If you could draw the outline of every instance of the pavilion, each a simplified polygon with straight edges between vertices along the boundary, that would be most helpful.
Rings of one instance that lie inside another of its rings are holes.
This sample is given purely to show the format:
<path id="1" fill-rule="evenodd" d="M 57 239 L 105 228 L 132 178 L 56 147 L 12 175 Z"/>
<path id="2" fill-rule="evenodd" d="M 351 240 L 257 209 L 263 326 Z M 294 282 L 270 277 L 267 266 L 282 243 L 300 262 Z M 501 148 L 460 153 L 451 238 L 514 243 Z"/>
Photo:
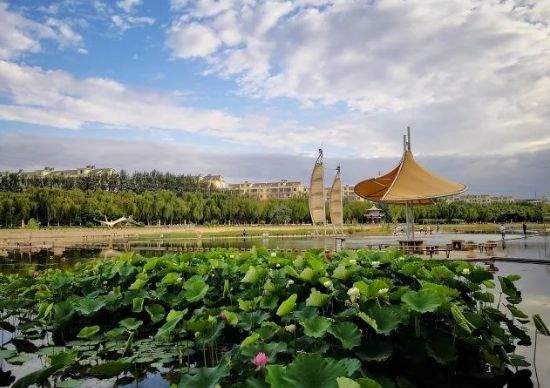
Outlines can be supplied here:
<path id="1" fill-rule="evenodd" d="M 404 137 L 404 152 L 401 160 L 398 165 L 386 174 L 360 182 L 354 188 L 354 192 L 359 196 L 371 201 L 392 204 L 405 204 L 406 228 L 407 240 L 414 240 L 414 220 L 412 206 L 422 204 L 432 204 L 436 198 L 456 195 L 468 190 L 464 184 L 452 182 L 440 177 L 426 169 L 416 162 L 411 151 L 410 129 L 408 126 L 407 133 Z"/>

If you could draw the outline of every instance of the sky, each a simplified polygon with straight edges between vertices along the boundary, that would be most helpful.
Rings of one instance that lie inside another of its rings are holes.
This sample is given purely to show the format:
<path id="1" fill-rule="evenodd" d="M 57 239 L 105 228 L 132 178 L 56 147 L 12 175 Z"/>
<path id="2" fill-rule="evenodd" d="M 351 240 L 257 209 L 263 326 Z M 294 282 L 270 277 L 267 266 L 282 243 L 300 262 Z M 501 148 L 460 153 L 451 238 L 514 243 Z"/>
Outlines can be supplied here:
<path id="1" fill-rule="evenodd" d="M 287 179 L 307 181 L 318 148 L 324 148 L 328 181 L 336 165 L 341 164 L 344 183 L 351 184 L 389 170 L 399 161 L 405 127 L 412 127 L 412 148 L 418 160 L 432 171 L 468 185 L 472 193 L 510 194 L 521 197 L 550 196 L 550 0 L 481 1 L 325 0 L 267 1 L 243 0 L 117 0 L 0 1 L 0 170 L 36 169 L 49 166 L 61 169 L 91 164 L 129 170 L 156 170 L 196 174 L 221 174 L 230 182 Z"/>

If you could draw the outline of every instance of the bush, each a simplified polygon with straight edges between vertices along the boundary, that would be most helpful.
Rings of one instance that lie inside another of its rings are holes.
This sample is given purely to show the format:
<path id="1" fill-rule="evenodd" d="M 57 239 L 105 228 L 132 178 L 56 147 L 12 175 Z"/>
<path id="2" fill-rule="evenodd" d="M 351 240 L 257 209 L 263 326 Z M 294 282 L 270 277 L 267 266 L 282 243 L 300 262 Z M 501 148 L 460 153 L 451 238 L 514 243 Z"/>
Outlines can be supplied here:
<path id="1" fill-rule="evenodd" d="M 514 352 L 517 346 L 531 345 L 524 326 L 530 319 L 516 306 L 521 302 L 521 292 L 513 285 L 518 276 L 497 277 L 507 303 L 495 303 L 493 274 L 471 263 L 427 261 L 393 252 L 339 252 L 328 263 L 321 251 L 310 251 L 302 255 L 275 253 L 253 249 L 249 252 L 220 250 L 203 253 L 169 255 L 147 259 L 136 254 L 125 254 L 110 261 L 99 261 L 76 266 L 73 270 L 47 270 L 41 274 L 0 276 L 0 298 L 4 316 L 27 317 L 17 340 L 36 339 L 36 333 L 51 332 L 51 343 L 24 350 L 57 356 L 40 376 L 42 383 L 51 375 L 107 378 L 127 372 L 140 377 L 149 370 L 170 368 L 182 386 L 234 385 L 288 387 L 367 387 L 450 386 L 502 386 L 522 379 L 529 385 L 530 373 L 525 360 Z"/>
<path id="2" fill-rule="evenodd" d="M 38 230 L 40 225 L 40 223 L 36 220 L 34 218 L 30 218 L 26 226 L 25 225 L 26 229 L 34 230 Z"/>

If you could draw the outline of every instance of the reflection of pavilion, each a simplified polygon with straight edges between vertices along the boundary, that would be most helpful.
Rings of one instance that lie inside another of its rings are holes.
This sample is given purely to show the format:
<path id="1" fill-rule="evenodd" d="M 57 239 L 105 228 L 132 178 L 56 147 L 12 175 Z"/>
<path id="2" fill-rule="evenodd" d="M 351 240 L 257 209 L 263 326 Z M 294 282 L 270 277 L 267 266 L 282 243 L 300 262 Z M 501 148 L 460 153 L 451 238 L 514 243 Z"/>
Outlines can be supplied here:
<path id="1" fill-rule="evenodd" d="M 380 209 L 374 204 L 373 203 L 372 207 L 367 210 L 365 214 L 365 217 L 368 223 L 373 223 L 371 224 L 380 223 L 384 217 L 384 214 L 381 209 Z"/>

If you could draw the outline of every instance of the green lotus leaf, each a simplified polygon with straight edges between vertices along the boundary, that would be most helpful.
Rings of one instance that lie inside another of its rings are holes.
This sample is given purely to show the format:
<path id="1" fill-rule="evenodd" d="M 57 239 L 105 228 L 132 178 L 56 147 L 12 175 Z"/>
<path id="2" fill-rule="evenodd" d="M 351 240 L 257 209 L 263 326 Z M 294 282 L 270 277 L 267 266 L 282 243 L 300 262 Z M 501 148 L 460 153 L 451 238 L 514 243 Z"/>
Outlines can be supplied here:
<path id="1" fill-rule="evenodd" d="M 163 277 L 160 283 L 160 284 L 167 285 L 175 285 L 179 283 L 180 281 L 180 274 L 176 272 L 169 272 Z"/>
<path id="2" fill-rule="evenodd" d="M 338 388 L 361 388 L 360 384 L 354 381 L 354 380 L 347 377 L 339 377 L 335 380 L 337 381 Z"/>
<path id="3" fill-rule="evenodd" d="M 260 340 L 260 334 L 258 333 L 253 333 L 247 337 L 241 342 L 240 346 L 243 347 L 249 346 L 255 343 L 259 338 Z"/>
<path id="4" fill-rule="evenodd" d="M 550 332 L 548 328 L 542 318 L 539 314 L 535 314 L 534 316 L 533 314 L 533 321 L 538 332 L 546 336 L 550 336 Z"/>
<path id="5" fill-rule="evenodd" d="M 160 327 L 154 338 L 165 338 L 169 336 L 183 317 L 186 311 L 181 311 L 171 310 L 166 317 L 166 321 L 162 327 Z"/>
<path id="6" fill-rule="evenodd" d="M 330 358 L 325 358 L 317 354 L 309 354 L 299 356 L 290 364 L 286 368 L 284 375 L 284 379 L 287 387 L 314 388 L 338 388 L 336 379 L 339 377 L 349 377 L 360 367 L 360 363 L 355 359 L 356 363 L 351 362 L 347 359 L 336 361 Z"/>
<path id="7" fill-rule="evenodd" d="M 458 325 L 468 333 L 471 334 L 472 329 L 476 327 L 468 321 L 458 306 L 453 304 L 450 308 L 451 313 L 453 317 L 453 318 Z"/>
<path id="8" fill-rule="evenodd" d="M 477 291 L 472 294 L 472 295 L 476 300 L 489 303 L 493 303 L 494 301 L 494 294 L 490 292 L 485 292 Z"/>
<path id="9" fill-rule="evenodd" d="M 32 356 L 31 354 L 21 352 L 6 360 L 8 362 L 13 365 L 22 365 L 30 360 L 31 360 Z"/>
<path id="10" fill-rule="evenodd" d="M 482 268 L 477 267 L 472 270 L 468 276 L 468 279 L 473 282 L 477 284 L 480 284 L 493 279 L 493 274 L 490 272 Z"/>
<path id="11" fill-rule="evenodd" d="M 184 295 L 188 302 L 192 303 L 203 299 L 207 292 L 209 287 L 204 280 L 200 275 L 195 275 L 186 281 L 183 286 L 185 290 Z"/>
<path id="12" fill-rule="evenodd" d="M 88 374 L 92 376 L 97 378 L 104 379 L 111 378 L 117 376 L 128 369 L 130 365 L 127 363 L 119 360 L 117 361 L 111 361 L 96 365 L 91 366 L 88 370 Z"/>
<path id="13" fill-rule="evenodd" d="M 512 314 L 514 317 L 523 319 L 528 318 L 528 315 L 523 312 L 516 307 L 510 304 L 506 305 L 506 306 Z"/>
<path id="14" fill-rule="evenodd" d="M 21 378 L 15 382 L 12 386 L 12 388 L 26 388 L 33 385 L 41 385 L 47 382 L 49 377 L 58 371 L 74 363 L 76 358 L 75 353 L 71 352 L 62 352 L 51 358 L 51 366 L 31 373 Z"/>
<path id="15" fill-rule="evenodd" d="M 422 286 L 422 290 L 426 290 L 435 292 L 437 294 L 441 297 L 443 298 L 447 297 L 454 298 L 459 296 L 459 292 L 457 289 L 453 288 L 440 284 L 430 282 L 426 281 L 421 281 Z"/>
<path id="16" fill-rule="evenodd" d="M 267 322 L 262 322 L 261 326 L 257 331 L 260 335 L 263 340 L 267 340 L 271 339 L 274 335 L 278 333 L 281 328 L 281 327 L 276 324 L 276 323 L 269 321 L 265 321 Z"/>
<path id="17" fill-rule="evenodd" d="M 243 283 L 254 284 L 258 282 L 263 276 L 264 271 L 261 268 L 253 266 L 250 266 L 247 271 L 245 275 L 241 281 Z"/>
<path id="18" fill-rule="evenodd" d="M 75 361 L 77 356 L 75 351 L 63 351 L 58 353 L 52 354 L 49 357 L 51 367 L 52 366 L 56 366 L 61 368 L 74 364 Z"/>
<path id="19" fill-rule="evenodd" d="M 338 339 L 342 342 L 342 346 L 346 349 L 351 349 L 357 346 L 361 343 L 361 335 L 356 324 L 347 321 L 334 324 L 328 328 L 328 332 Z"/>
<path id="20" fill-rule="evenodd" d="M 137 277 L 135 281 L 130 285 L 128 289 L 133 291 L 137 291 L 140 290 L 147 284 L 148 280 L 146 274 L 142 274 L 145 275 L 141 277 Z"/>
<path id="21" fill-rule="evenodd" d="M 455 361 L 457 357 L 456 350 L 451 337 L 446 337 L 440 334 L 436 334 L 429 337 L 427 341 L 427 350 L 429 355 L 437 362 L 441 364 L 446 364 Z"/>
<path id="22" fill-rule="evenodd" d="M 297 293 L 293 293 L 289 298 L 282 302 L 277 310 L 276 314 L 281 317 L 288 315 L 288 314 L 294 310 L 296 303 L 297 297 Z"/>
<path id="23" fill-rule="evenodd" d="M 267 371 L 265 380 L 271 388 L 284 388 L 288 387 L 288 382 L 285 378 L 286 370 L 286 366 L 274 364 L 272 365 L 266 365 L 266 371 Z"/>
<path id="24" fill-rule="evenodd" d="M 344 265 L 338 265 L 335 269 L 332 275 L 333 278 L 341 280 L 345 280 L 350 276 L 349 272 Z"/>
<path id="25" fill-rule="evenodd" d="M 146 306 L 145 305 L 145 310 L 149 315 L 153 323 L 155 323 L 159 322 L 163 319 L 165 314 L 165 310 L 163 306 L 159 304 L 154 304 Z"/>
<path id="26" fill-rule="evenodd" d="M 76 388 L 80 387 L 84 385 L 84 380 L 80 380 L 69 378 L 59 382 L 56 384 L 56 388 Z"/>
<path id="27" fill-rule="evenodd" d="M 324 317 L 320 316 L 316 316 L 308 319 L 301 320 L 299 324 L 303 326 L 305 335 L 316 338 L 322 337 L 330 326 L 332 321 Z"/>
<path id="28" fill-rule="evenodd" d="M 130 331 L 133 331 L 139 328 L 143 323 L 143 321 L 137 319 L 132 317 L 121 320 L 119 323 L 121 326 Z"/>
<path id="29" fill-rule="evenodd" d="M 385 339 L 386 337 L 379 338 L 378 336 L 368 340 L 366 345 L 361 350 L 357 352 L 359 358 L 365 361 L 371 361 L 380 362 L 385 361 L 392 355 L 393 349 L 392 344 L 390 340 Z"/>
<path id="30" fill-rule="evenodd" d="M 17 351 L 13 349 L 0 349 L 0 359 L 8 359 L 16 356 L 17 355 Z"/>
<path id="31" fill-rule="evenodd" d="M 409 291 L 402 296 L 401 300 L 412 310 L 421 313 L 432 312 L 436 310 L 441 306 L 442 302 L 442 298 L 435 292 L 431 290 L 422 290 L 420 291 Z"/>
<path id="32" fill-rule="evenodd" d="M 92 326 L 88 326 L 81 329 L 77 335 L 78 338 L 82 338 L 86 339 L 91 337 L 98 333 L 100 331 L 100 327 L 96 325 Z"/>
<path id="33" fill-rule="evenodd" d="M 224 362 L 215 367 L 207 368 L 208 367 L 198 368 L 194 374 L 185 374 L 181 376 L 178 386 L 178 388 L 214 388 L 219 385 L 219 381 L 224 377 L 229 376 L 229 371 L 227 366 Z"/>
<path id="34" fill-rule="evenodd" d="M 312 280 L 315 273 L 315 271 L 309 267 L 307 267 L 303 269 L 299 275 L 299 278 L 302 280 L 306 281 L 310 281 Z"/>
<path id="35" fill-rule="evenodd" d="M 322 293 L 314 288 L 311 288 L 311 292 L 309 297 L 306 300 L 306 306 L 321 307 L 325 305 L 328 301 L 329 299 L 329 295 Z"/>
<path id="36" fill-rule="evenodd" d="M 367 377 L 360 378 L 356 380 L 351 379 L 346 377 L 337 377 L 338 388 L 382 388 L 382 386 L 374 380 Z"/>
<path id="37" fill-rule="evenodd" d="M 134 298 L 132 302 L 132 311 L 138 313 L 142 311 L 143 309 L 144 302 L 144 298 L 140 297 L 136 297 L 138 298 Z"/>
<path id="38" fill-rule="evenodd" d="M 397 328 L 401 322 L 401 318 L 398 307 L 385 307 L 373 306 L 369 311 L 369 316 L 376 321 L 376 325 L 375 330 L 380 334 L 387 335 Z"/>
<path id="39" fill-rule="evenodd" d="M 85 316 L 89 316 L 98 311 L 106 305 L 106 300 L 101 298 L 96 298 L 84 297 L 75 301 L 73 306 L 75 310 Z"/>
<path id="40" fill-rule="evenodd" d="M 431 276 L 439 280 L 448 279 L 452 279 L 455 275 L 451 270 L 444 265 L 440 265 L 433 267 L 430 272 Z"/>
<path id="41" fill-rule="evenodd" d="M 507 299 L 510 303 L 514 304 L 518 304 L 522 301 L 521 293 L 516 287 L 511 279 L 508 277 L 497 276 L 500 283 L 502 292 L 507 295 Z"/>

